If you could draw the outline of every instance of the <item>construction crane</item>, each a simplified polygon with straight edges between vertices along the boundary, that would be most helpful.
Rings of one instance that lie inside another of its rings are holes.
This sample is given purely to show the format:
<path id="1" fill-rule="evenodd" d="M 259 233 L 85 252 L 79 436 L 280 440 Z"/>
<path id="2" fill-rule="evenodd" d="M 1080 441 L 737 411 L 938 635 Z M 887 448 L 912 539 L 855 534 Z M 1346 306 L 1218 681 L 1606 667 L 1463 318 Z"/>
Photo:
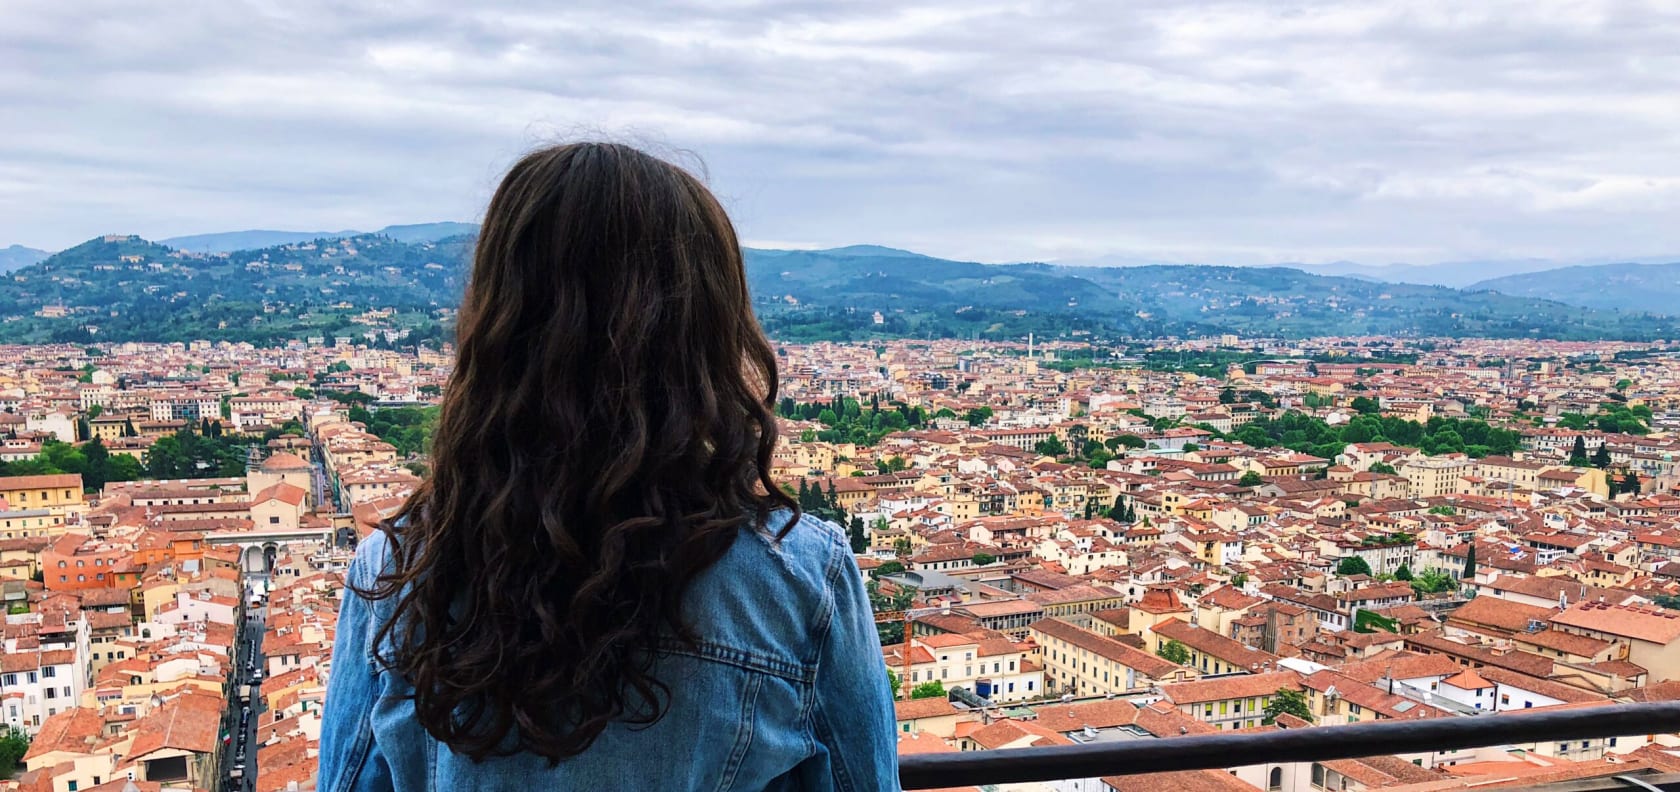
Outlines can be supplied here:
<path id="1" fill-rule="evenodd" d="M 949 612 L 948 606 L 928 607 L 881 611 L 874 613 L 874 623 L 881 624 L 902 623 L 903 631 L 903 646 L 901 653 L 900 682 L 903 700 L 909 700 L 912 687 L 911 681 L 912 667 L 910 642 L 912 631 L 912 622 L 917 616 Z"/>

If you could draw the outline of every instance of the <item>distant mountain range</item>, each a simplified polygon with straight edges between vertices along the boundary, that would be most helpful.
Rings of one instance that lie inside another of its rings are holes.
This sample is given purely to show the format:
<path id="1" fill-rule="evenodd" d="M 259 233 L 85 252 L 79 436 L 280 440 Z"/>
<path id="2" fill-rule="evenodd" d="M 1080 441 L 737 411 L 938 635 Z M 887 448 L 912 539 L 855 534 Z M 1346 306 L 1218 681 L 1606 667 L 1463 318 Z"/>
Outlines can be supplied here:
<path id="1" fill-rule="evenodd" d="M 844 248 L 830 251 L 748 251 L 748 275 L 762 320 L 773 333 L 790 338 L 865 337 L 874 333 L 919 336 L 1018 336 L 1032 330 L 1048 336 L 1069 333 L 1141 337 L 1235 333 L 1247 336 L 1379 335 L 1645 339 L 1672 336 L 1680 324 L 1671 317 L 1600 309 L 1584 310 L 1561 302 L 1499 293 L 1321 275 L 1289 268 L 1164 265 L 1108 267 L 1031 264 L 990 265 L 950 261 L 894 250 Z"/>
<path id="2" fill-rule="evenodd" d="M 1491 278 L 1543 271 L 1561 266 L 1558 262 L 1541 259 L 1523 259 L 1519 260 L 1493 260 L 1450 262 L 1431 265 L 1396 264 L 1372 265 L 1349 262 L 1336 262 L 1325 264 L 1291 264 L 1286 266 L 1317 274 L 1360 278 L 1383 282 L 1446 286 L 1456 288 L 1463 288 L 1479 281 Z"/>
<path id="3" fill-rule="evenodd" d="M 770 333 L 789 340 L 856 339 L 885 336 L 1015 338 L 1027 334 L 1104 338 L 1233 333 L 1249 336 L 1371 335 L 1650 339 L 1680 337 L 1680 265 L 1602 265 L 1506 275 L 1462 288 L 1376 281 L 1353 265 L 1339 265 L 1347 274 L 1331 275 L 1296 268 L 1147 265 L 1117 267 L 1032 263 L 993 265 L 953 261 L 871 244 L 823 250 L 746 250 L 748 273 L 757 311 Z M 0 284 L 0 341 L 181 340 L 200 338 L 270 342 L 305 336 L 367 333 L 369 309 L 392 308 L 397 314 L 375 322 L 417 338 L 441 338 L 460 293 L 476 227 L 463 222 L 387 227 L 374 233 L 247 231 L 173 238 L 160 244 L 125 235 L 98 238 L 52 255 L 15 246 L 0 252 L 21 263 Z"/>
<path id="4" fill-rule="evenodd" d="M 246 230 L 174 237 L 158 240 L 159 244 L 185 251 L 197 253 L 219 253 L 271 247 L 322 239 L 361 236 L 370 233 L 356 230 L 330 231 L 302 231 Z M 432 223 L 388 226 L 372 233 L 405 242 L 430 242 L 453 236 L 473 234 L 477 232 L 477 224 L 455 222 L 438 222 Z"/>
<path id="5" fill-rule="evenodd" d="M 1680 263 L 1653 264 L 1621 263 L 1590 266 L 1575 266 L 1479 281 L 1468 288 L 1491 290 L 1514 296 L 1549 299 L 1590 308 L 1610 308 L 1680 315 Z"/>
<path id="6" fill-rule="evenodd" d="M 0 248 L 0 273 L 9 272 L 38 262 L 48 257 L 50 252 L 14 244 L 4 248 Z"/>

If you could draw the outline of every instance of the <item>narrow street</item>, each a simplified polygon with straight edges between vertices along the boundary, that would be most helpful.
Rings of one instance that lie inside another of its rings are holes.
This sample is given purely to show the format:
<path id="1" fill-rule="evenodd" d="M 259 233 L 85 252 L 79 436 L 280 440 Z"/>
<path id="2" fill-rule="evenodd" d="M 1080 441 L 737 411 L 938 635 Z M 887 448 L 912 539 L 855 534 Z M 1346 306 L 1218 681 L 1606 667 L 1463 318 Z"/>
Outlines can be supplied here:
<path id="1" fill-rule="evenodd" d="M 246 659 L 232 674 L 235 680 L 233 705 L 238 709 L 238 717 L 224 759 L 224 792 L 245 792 L 254 789 L 257 772 L 257 745 L 256 734 L 263 706 L 260 692 L 261 678 L 257 675 L 265 671 L 265 658 L 261 651 L 267 610 L 265 606 L 249 609 L 238 639 L 244 648 L 243 655 Z M 241 702 L 240 698 L 245 686 L 249 686 L 249 700 Z"/>

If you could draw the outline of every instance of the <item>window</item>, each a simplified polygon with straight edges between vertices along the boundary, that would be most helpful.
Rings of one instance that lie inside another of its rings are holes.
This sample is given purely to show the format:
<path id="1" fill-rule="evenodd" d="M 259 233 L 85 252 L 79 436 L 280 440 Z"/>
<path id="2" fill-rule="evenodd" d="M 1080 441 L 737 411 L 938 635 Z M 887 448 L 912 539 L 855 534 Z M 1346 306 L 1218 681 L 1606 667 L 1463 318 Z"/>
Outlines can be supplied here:
<path id="1" fill-rule="evenodd" d="M 0 678 L 6 686 L 15 686 L 17 683 L 17 673 L 9 673 Z"/>
<path id="2" fill-rule="evenodd" d="M 1560 743 L 1558 746 L 1558 753 L 1564 753 L 1568 751 L 1568 743 Z"/>
<path id="3" fill-rule="evenodd" d="M 45 688 L 45 699 L 56 699 L 58 695 L 56 688 Z"/>
<path id="4" fill-rule="evenodd" d="M 47 666 L 42 669 L 42 676 L 46 678 L 54 678 L 56 675 L 56 666 Z"/>
<path id="5" fill-rule="evenodd" d="M 1617 743 L 1617 737 L 1612 737 L 1608 739 L 1608 747 L 1616 747 Z"/>

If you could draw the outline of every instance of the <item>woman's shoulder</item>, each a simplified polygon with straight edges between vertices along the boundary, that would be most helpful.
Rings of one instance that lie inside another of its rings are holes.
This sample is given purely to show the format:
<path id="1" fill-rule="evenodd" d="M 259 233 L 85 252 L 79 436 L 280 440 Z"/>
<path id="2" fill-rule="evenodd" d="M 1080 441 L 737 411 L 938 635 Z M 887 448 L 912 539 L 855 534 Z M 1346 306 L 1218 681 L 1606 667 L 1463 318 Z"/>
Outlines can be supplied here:
<path id="1" fill-rule="evenodd" d="M 720 560 L 698 578 L 686 596 L 690 619 L 707 642 L 728 646 L 758 657 L 782 656 L 790 667 L 806 668 L 814 656 L 813 637 L 825 633 L 835 613 L 835 588 L 843 582 L 842 574 L 857 574 L 844 535 L 833 525 L 811 516 L 778 510 L 761 524 L 744 526 L 736 542 Z"/>
<path id="2" fill-rule="evenodd" d="M 744 529 L 742 540 L 736 543 L 735 550 L 754 560 L 769 556 L 776 558 L 778 571 L 792 571 L 800 576 L 831 582 L 851 559 L 849 544 L 843 531 L 832 523 L 805 513 L 796 514 L 790 510 L 775 510 L 760 524 Z"/>
<path id="3" fill-rule="evenodd" d="M 353 559 L 346 573 L 346 580 L 350 585 L 360 588 L 370 588 L 377 576 L 389 567 L 391 555 L 391 541 L 383 528 L 377 528 L 358 541 Z"/>

